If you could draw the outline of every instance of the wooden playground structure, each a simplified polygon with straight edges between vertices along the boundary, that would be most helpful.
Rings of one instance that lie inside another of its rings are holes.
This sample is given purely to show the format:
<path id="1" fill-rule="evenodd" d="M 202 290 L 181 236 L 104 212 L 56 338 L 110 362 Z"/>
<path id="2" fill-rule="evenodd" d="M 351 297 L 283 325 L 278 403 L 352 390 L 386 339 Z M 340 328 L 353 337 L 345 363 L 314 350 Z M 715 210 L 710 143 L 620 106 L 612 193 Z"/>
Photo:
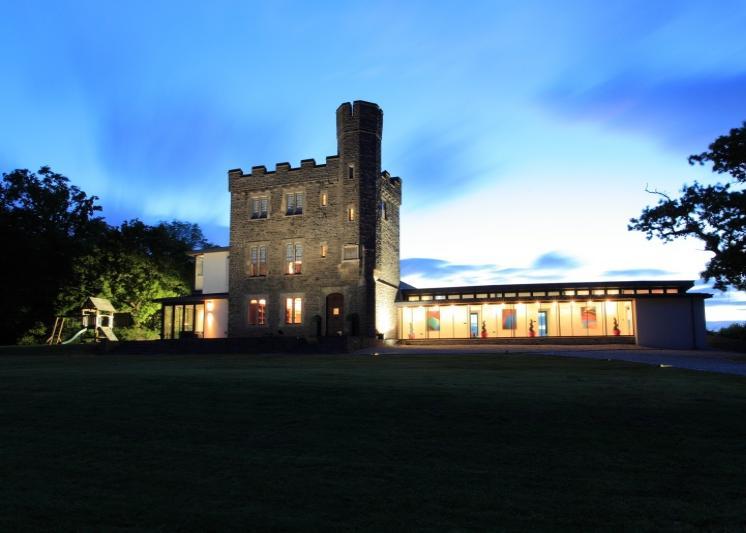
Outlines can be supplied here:
<path id="1" fill-rule="evenodd" d="M 114 341 L 119 341 L 113 331 L 114 321 L 114 315 L 116 311 L 109 300 L 104 298 L 88 297 L 81 308 L 82 320 L 82 328 L 70 338 L 64 341 L 62 339 L 62 334 L 67 317 L 56 317 L 52 331 L 46 343 L 50 345 L 59 344 L 67 344 L 73 342 L 81 337 L 85 333 L 89 331 L 93 332 L 94 339 L 97 343 L 101 340 Z"/>

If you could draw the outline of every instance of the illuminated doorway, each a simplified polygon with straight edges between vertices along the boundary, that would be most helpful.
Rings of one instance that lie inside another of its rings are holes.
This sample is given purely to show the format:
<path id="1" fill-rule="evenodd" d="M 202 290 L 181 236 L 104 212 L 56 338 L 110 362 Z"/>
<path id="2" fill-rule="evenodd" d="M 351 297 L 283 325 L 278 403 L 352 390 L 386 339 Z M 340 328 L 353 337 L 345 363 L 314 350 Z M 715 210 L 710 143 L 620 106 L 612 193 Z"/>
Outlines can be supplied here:
<path id="1" fill-rule="evenodd" d="M 343 304 L 344 298 L 342 294 L 338 293 L 332 293 L 327 296 L 326 301 L 326 335 L 331 336 L 342 335 L 344 330 Z"/>
<path id="2" fill-rule="evenodd" d="M 469 324 L 470 328 L 470 338 L 479 338 L 479 312 L 471 312 L 469 316 L 470 316 Z"/>
<path id="3" fill-rule="evenodd" d="M 542 337 L 548 335 L 548 311 L 538 311 L 538 336 Z"/>

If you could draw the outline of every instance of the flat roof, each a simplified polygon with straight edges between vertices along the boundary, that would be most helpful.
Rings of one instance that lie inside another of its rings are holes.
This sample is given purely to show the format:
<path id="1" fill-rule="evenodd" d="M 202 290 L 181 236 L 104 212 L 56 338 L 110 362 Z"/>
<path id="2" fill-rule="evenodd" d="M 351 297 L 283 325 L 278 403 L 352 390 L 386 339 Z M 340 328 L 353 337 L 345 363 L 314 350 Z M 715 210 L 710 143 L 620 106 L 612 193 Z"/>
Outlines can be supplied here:
<path id="1" fill-rule="evenodd" d="M 399 302 L 428 301 L 437 296 L 442 300 L 470 299 L 477 300 L 536 298 L 599 297 L 639 297 L 656 296 L 662 294 L 670 296 L 691 296 L 709 299 L 712 295 L 708 293 L 686 293 L 695 285 L 693 280 L 648 280 L 626 281 L 564 282 L 517 284 L 424 288 L 401 288 Z"/>
<path id="2" fill-rule="evenodd" d="M 443 293 L 474 292 L 499 292 L 532 289 L 541 290 L 562 289 L 603 288 L 674 287 L 687 290 L 694 286 L 694 280 L 659 280 L 655 281 L 647 280 L 631 281 L 624 281 L 573 282 L 529 283 L 515 284 L 470 286 L 402 289 L 404 291 L 416 293 L 438 292 Z"/>
<path id="3" fill-rule="evenodd" d="M 215 247 L 207 248 L 199 250 L 193 250 L 188 253 L 188 255 L 195 256 L 204 254 L 209 253 L 221 252 L 230 251 L 230 246 L 224 246 L 222 247 Z"/>
<path id="4" fill-rule="evenodd" d="M 170 297 L 155 299 L 152 301 L 161 303 L 165 305 L 174 304 L 186 304 L 201 303 L 207 300 L 222 299 L 228 299 L 228 292 L 224 293 L 210 293 L 204 294 L 200 293 L 196 293 L 186 296 Z"/>

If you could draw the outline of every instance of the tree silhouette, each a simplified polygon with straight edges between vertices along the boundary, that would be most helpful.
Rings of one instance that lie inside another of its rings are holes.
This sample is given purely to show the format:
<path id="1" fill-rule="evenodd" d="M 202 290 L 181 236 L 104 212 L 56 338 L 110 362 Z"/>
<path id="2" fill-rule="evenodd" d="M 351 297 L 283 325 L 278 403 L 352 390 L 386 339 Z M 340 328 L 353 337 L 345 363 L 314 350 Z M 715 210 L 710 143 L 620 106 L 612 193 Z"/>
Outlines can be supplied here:
<path id="1" fill-rule="evenodd" d="M 694 237 L 702 241 L 706 250 L 714 254 L 701 274 L 706 281 L 713 279 L 715 289 L 724 290 L 731 286 L 739 290 L 746 290 L 746 192 L 743 187 L 746 182 L 746 121 L 741 127 L 730 130 L 729 134 L 719 137 L 709 146 L 709 150 L 700 154 L 689 156 L 689 164 L 702 164 L 711 163 L 714 172 L 731 176 L 729 181 L 712 185 L 703 185 L 696 182 L 682 187 L 681 196 L 676 199 L 657 191 L 649 191 L 662 197 L 657 205 L 645 208 L 639 218 L 631 219 L 628 229 L 644 232 L 649 240 L 655 237 L 667 242 L 680 238 Z"/>

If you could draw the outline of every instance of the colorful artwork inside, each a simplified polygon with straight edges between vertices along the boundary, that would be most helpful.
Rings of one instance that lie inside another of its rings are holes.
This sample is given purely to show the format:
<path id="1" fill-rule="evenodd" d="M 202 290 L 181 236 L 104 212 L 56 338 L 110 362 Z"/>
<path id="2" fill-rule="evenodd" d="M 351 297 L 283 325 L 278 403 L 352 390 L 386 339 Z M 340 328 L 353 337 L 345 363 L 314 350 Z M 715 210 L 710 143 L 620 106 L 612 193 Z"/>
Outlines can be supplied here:
<path id="1" fill-rule="evenodd" d="M 581 307 L 581 321 L 583 329 L 593 329 L 597 327 L 597 322 L 596 307 Z"/>
<path id="2" fill-rule="evenodd" d="M 516 317 L 516 311 L 513 309 L 502 309 L 502 329 L 512 330 L 516 329 L 517 324 Z"/>
<path id="3" fill-rule="evenodd" d="M 440 331 L 440 310 L 427 310 L 427 325 L 428 331 Z"/>

